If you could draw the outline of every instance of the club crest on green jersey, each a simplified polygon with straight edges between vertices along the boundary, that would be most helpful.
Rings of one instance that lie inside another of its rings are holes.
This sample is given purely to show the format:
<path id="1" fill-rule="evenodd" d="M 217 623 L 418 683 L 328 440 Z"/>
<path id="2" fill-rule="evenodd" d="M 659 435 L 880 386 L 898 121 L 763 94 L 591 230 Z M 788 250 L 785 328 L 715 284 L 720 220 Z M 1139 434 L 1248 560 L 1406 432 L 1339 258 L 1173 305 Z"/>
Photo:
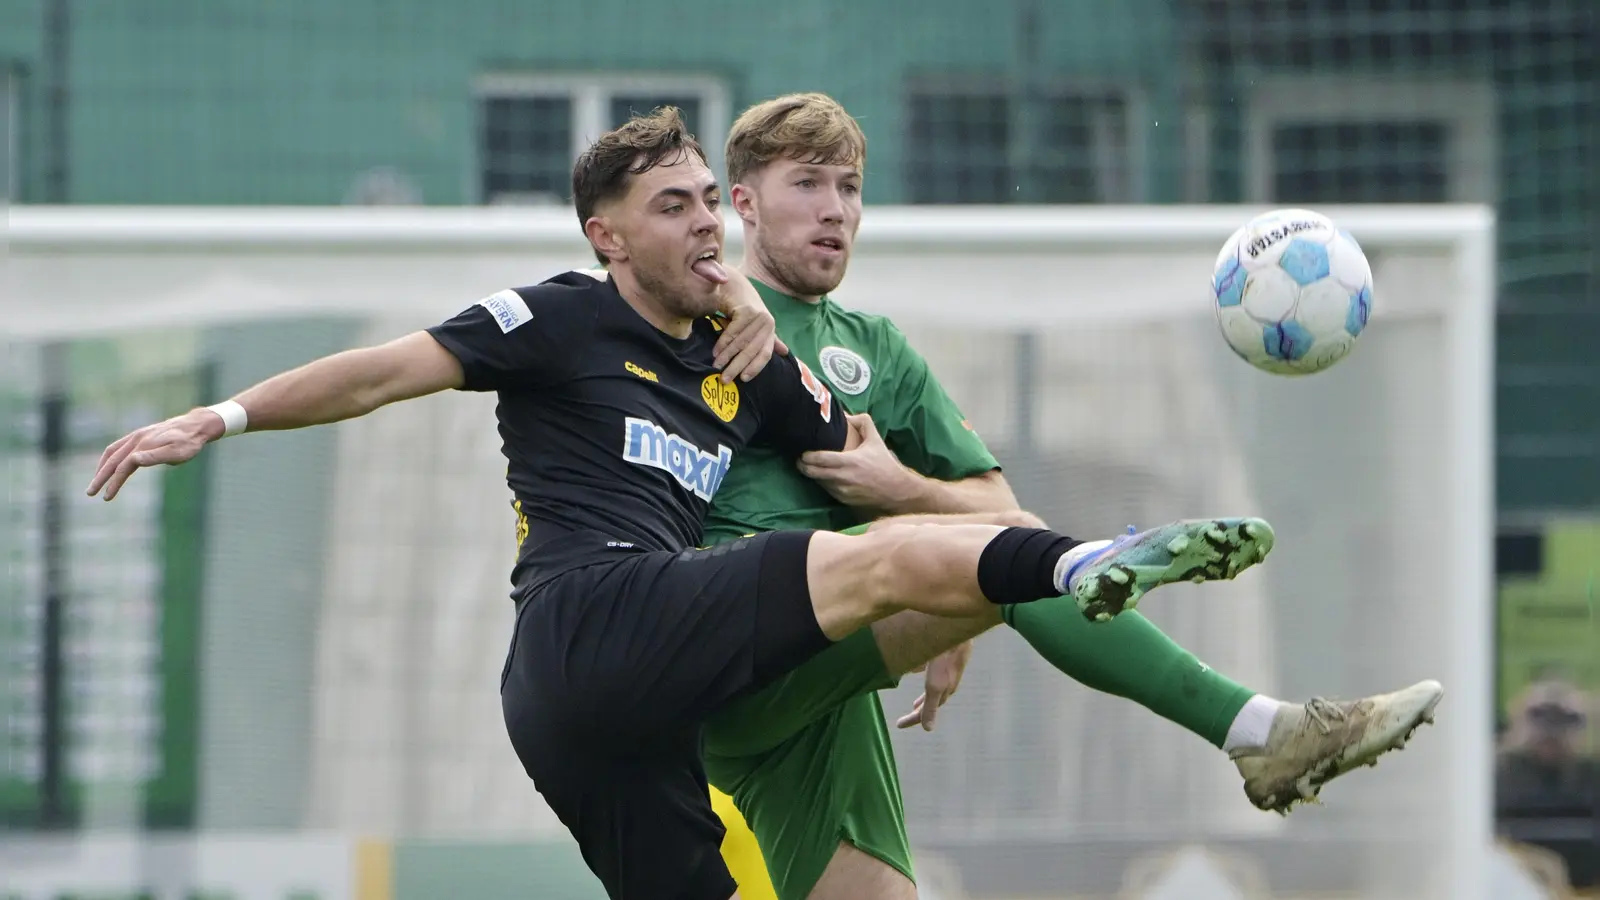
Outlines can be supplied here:
<path id="1" fill-rule="evenodd" d="M 859 395 L 867 389 L 871 380 L 871 368 L 861 355 L 849 349 L 837 346 L 828 346 L 819 351 L 819 363 L 825 375 L 839 392 L 852 396 Z"/>

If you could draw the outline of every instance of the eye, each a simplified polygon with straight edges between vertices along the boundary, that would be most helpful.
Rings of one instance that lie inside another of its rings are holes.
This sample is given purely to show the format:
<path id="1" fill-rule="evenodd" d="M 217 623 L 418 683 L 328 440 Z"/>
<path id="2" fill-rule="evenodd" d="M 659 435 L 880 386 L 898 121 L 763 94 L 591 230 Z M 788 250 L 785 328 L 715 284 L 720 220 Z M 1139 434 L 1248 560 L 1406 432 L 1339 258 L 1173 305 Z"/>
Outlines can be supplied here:
<path id="1" fill-rule="evenodd" d="M 815 180 L 810 178 L 804 178 L 796 182 L 797 186 L 808 189 L 816 186 Z"/>
<path id="2" fill-rule="evenodd" d="M 714 196 L 707 199 L 707 206 L 712 209 L 716 209 L 720 207 L 721 197 Z"/>
<path id="3" fill-rule="evenodd" d="M 674 203 L 664 208 L 663 212 L 670 214 L 675 214 L 683 211 L 683 207 L 682 204 Z"/>
<path id="4" fill-rule="evenodd" d="M 859 193 L 861 189 L 860 186 L 854 183 L 846 183 L 842 188 L 845 193 L 853 195 Z"/>

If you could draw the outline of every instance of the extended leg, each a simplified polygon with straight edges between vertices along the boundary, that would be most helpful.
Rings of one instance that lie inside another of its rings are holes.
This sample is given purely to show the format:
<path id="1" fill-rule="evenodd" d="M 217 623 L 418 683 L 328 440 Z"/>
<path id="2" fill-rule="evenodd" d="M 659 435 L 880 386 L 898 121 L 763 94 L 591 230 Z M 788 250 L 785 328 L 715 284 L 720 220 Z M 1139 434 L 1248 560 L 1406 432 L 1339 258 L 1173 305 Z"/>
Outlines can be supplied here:
<path id="1" fill-rule="evenodd" d="M 1430 720 L 1443 691 L 1436 681 L 1424 681 L 1394 692 L 1344 702 L 1315 698 L 1303 705 L 1286 703 L 1254 692 L 1207 666 L 1137 612 L 1126 613 L 1107 623 L 1093 623 L 1072 614 L 1068 598 L 1046 598 L 1033 603 L 1009 605 L 966 619 L 932 616 L 912 611 L 901 612 L 871 625 L 888 672 L 897 678 L 1004 620 L 1060 672 L 1093 689 L 1132 700 L 1227 752 L 1244 778 L 1247 797 L 1260 809 L 1286 812 L 1296 803 L 1315 799 L 1323 784 L 1362 765 L 1375 765 L 1382 754 L 1402 748 L 1414 729 Z"/>
<path id="2" fill-rule="evenodd" d="M 1271 527 L 1259 519 L 1221 519 L 1180 522 L 1109 542 L 1084 543 L 1046 530 L 978 525 L 892 525 L 857 537 L 821 532 L 812 535 L 807 558 L 807 583 L 818 625 L 834 640 L 903 608 L 949 617 L 988 616 L 991 604 L 1008 605 L 1071 594 L 1082 614 L 1102 622 L 1131 607 L 1151 588 L 1179 581 L 1226 580 L 1265 558 L 1272 545 Z"/>

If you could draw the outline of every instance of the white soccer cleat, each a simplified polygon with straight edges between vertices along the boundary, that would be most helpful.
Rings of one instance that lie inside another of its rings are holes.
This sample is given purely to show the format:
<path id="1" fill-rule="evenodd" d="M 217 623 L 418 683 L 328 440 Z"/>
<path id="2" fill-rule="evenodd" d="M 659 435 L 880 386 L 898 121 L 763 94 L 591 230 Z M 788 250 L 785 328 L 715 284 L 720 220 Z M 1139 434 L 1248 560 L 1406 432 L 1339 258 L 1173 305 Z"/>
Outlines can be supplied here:
<path id="1" fill-rule="evenodd" d="M 1444 692 L 1438 681 L 1426 680 L 1392 693 L 1350 701 L 1332 701 L 1316 697 L 1299 708 L 1285 703 L 1274 718 L 1265 747 L 1239 749 L 1230 755 L 1244 779 L 1245 794 L 1257 808 L 1286 815 L 1298 803 L 1316 803 L 1322 785 L 1362 765 L 1376 766 L 1379 757 L 1392 750 L 1401 750 L 1421 723 L 1433 723 L 1433 712 Z"/>

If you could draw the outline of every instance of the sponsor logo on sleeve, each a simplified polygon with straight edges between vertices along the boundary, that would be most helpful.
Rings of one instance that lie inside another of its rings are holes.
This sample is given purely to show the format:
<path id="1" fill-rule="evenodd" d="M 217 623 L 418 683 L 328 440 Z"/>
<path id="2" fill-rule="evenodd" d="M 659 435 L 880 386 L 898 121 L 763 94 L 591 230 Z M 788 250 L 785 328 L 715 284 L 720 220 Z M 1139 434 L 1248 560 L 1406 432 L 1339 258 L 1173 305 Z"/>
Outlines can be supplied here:
<path id="1" fill-rule="evenodd" d="M 532 314 L 523 298 L 514 290 L 508 289 L 498 292 L 479 302 L 491 315 L 503 333 L 508 333 L 533 319 Z"/>
<path id="2" fill-rule="evenodd" d="M 832 403 L 831 393 L 822 383 L 805 363 L 796 359 L 801 375 L 801 382 L 806 390 L 818 404 L 823 422 L 831 422 L 831 411 Z"/>

